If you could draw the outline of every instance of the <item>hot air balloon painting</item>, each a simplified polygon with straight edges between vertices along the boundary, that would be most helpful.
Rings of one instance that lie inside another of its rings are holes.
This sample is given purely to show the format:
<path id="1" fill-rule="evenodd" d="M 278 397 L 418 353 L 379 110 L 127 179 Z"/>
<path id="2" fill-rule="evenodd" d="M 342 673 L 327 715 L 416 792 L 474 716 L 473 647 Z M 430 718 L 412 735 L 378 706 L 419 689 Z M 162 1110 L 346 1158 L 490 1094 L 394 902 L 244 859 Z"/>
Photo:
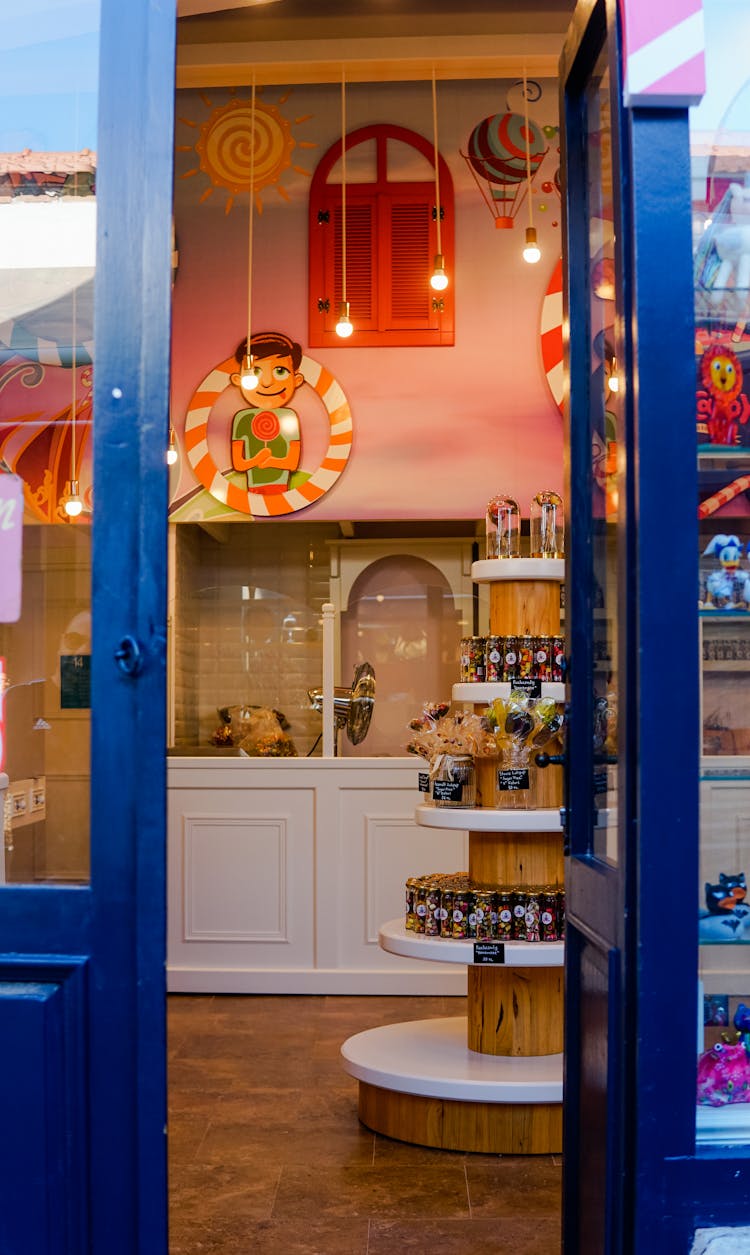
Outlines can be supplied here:
<path id="1" fill-rule="evenodd" d="M 539 169 L 547 152 L 546 138 L 538 125 L 518 112 L 507 111 L 484 119 L 475 126 L 468 139 L 467 152 L 462 154 L 495 220 L 495 228 L 512 228 L 514 220 L 524 196 L 529 190 L 529 182 Z"/>

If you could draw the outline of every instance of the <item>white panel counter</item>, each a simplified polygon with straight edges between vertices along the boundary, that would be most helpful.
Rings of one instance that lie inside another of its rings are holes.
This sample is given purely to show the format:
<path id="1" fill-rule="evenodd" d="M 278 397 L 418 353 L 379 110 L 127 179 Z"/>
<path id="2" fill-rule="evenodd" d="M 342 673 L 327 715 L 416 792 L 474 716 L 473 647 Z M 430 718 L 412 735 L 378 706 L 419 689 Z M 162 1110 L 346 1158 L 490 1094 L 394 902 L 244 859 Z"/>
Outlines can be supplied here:
<path id="1" fill-rule="evenodd" d="M 415 822 L 418 771 L 425 765 L 417 758 L 256 758 L 168 757 L 168 986 L 171 992 L 315 994 L 412 994 L 457 995 L 466 993 L 466 969 L 459 964 L 434 963 L 387 952 L 378 945 L 379 923 L 403 914 L 405 881 L 409 876 L 468 868 L 467 831 L 430 829 Z"/>

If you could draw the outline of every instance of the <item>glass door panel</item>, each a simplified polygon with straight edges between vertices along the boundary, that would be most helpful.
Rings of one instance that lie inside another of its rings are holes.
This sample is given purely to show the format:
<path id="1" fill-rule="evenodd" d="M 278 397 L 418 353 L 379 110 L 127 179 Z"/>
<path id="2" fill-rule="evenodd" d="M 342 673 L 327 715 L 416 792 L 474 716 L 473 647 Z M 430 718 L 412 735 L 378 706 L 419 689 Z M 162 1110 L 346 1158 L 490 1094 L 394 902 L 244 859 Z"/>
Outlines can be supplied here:
<path id="1" fill-rule="evenodd" d="M 592 451 L 591 504 L 591 530 L 593 578 L 592 671 L 593 683 L 594 812 L 593 855 L 612 863 L 616 862 L 617 794 L 617 600 L 618 580 L 617 517 L 617 457 L 619 410 L 622 400 L 622 383 L 618 363 L 625 355 L 618 352 L 616 314 L 615 218 L 612 169 L 612 137 L 610 107 L 611 86 L 606 49 L 600 55 L 586 88 L 588 197 L 589 203 L 589 305 L 591 336 L 591 381 L 590 414 Z"/>
<path id="2" fill-rule="evenodd" d="M 11 475 L 21 482 L 23 507 L 20 615 L 0 624 L 1 692 L 4 760 L 3 853 L 0 859 L 0 883 L 86 883 L 89 873 L 91 570 L 93 310 L 95 259 L 99 0 L 83 0 L 75 6 L 48 0 L 37 0 L 5 24 L 5 51 L 0 54 L 0 456 L 0 476 Z"/>
<path id="3" fill-rule="evenodd" d="M 693 216 L 699 548 L 697 558 L 701 696 L 700 872 L 697 886 L 700 942 L 699 1049 L 697 1132 L 699 1142 L 750 1143 L 750 1070 L 742 1043 L 750 1042 L 741 1005 L 750 1003 L 750 902 L 746 888 L 750 864 L 750 426 L 750 227 L 750 80 L 740 49 L 750 34 L 750 14 L 731 5 L 733 40 L 723 39 L 729 6 L 716 0 L 705 0 L 709 92 L 691 114 L 691 163 Z"/>

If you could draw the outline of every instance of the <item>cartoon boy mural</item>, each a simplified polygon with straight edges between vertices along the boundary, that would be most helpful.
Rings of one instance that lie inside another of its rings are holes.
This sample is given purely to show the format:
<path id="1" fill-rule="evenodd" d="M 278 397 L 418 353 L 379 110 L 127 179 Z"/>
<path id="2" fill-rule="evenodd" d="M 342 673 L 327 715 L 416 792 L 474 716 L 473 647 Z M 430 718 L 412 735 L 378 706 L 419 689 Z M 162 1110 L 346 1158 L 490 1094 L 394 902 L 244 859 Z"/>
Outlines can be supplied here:
<path id="1" fill-rule="evenodd" d="M 302 357 L 302 347 L 281 332 L 261 332 L 250 338 L 250 352 L 258 379 L 257 388 L 251 389 L 243 388 L 240 370 L 230 376 L 231 382 L 239 388 L 248 406 L 234 414 L 231 436 L 232 465 L 236 471 L 247 472 L 248 491 L 265 494 L 285 492 L 288 488 L 290 476 L 299 466 L 301 447 L 299 417 L 288 405 L 297 389 L 305 381 L 299 368 Z M 240 369 L 248 352 L 246 339 L 237 348 L 235 358 Z"/>

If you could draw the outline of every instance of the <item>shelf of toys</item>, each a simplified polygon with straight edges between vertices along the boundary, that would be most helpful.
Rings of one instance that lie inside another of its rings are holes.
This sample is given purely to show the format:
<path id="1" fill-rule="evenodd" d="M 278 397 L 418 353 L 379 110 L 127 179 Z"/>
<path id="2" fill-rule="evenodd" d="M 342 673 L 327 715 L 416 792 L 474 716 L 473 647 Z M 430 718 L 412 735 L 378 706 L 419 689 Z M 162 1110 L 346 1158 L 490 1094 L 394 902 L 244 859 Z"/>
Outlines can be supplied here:
<path id="1" fill-rule="evenodd" d="M 750 448 L 735 444 L 706 443 L 698 446 L 700 555 L 698 608 L 700 642 L 702 755 L 700 785 L 700 899 L 699 903 L 700 987 L 703 1025 L 698 1064 L 696 1135 L 701 1144 L 747 1144 L 750 1140 L 750 1107 L 745 1096 L 750 1082 L 750 951 L 750 916 L 745 869 L 750 851 L 750 491 Z"/>

